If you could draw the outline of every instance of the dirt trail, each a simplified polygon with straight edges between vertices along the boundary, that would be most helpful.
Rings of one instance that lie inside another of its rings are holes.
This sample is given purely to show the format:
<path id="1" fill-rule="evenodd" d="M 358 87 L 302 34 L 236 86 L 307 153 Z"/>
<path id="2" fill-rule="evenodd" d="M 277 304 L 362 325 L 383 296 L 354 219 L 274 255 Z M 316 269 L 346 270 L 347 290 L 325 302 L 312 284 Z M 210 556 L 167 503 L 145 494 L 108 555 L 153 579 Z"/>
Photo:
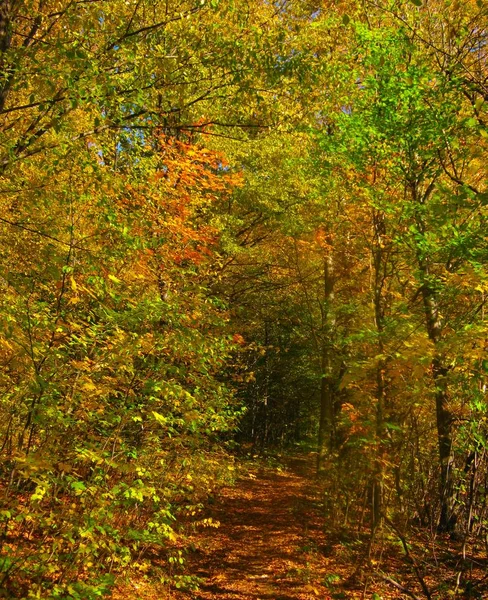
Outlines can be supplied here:
<path id="1" fill-rule="evenodd" d="M 225 489 L 208 516 L 221 523 L 219 529 L 207 529 L 196 538 L 197 549 L 189 559 L 189 571 L 205 581 L 198 592 L 176 593 L 174 598 L 183 599 L 207 600 L 216 598 L 232 600 L 299 600 L 358 597 L 352 592 L 344 594 L 330 591 L 330 580 L 334 581 L 335 573 L 324 554 L 323 521 L 317 502 L 317 493 L 314 485 L 312 457 L 296 457 L 287 461 L 287 468 L 281 472 L 263 467 L 256 476 L 244 479 L 234 488 Z"/>
<path id="2" fill-rule="evenodd" d="M 216 503 L 208 508 L 205 516 L 221 523 L 219 527 L 198 530 L 191 539 L 195 550 L 187 555 L 186 572 L 201 578 L 202 584 L 197 592 L 170 591 L 169 599 L 174 600 L 368 600 L 375 599 L 389 600 L 412 597 L 424 598 L 417 580 L 397 544 L 388 543 L 387 537 L 376 549 L 371 558 L 371 564 L 379 564 L 386 573 L 393 573 L 393 577 L 374 576 L 364 563 L 367 537 L 360 542 L 357 536 L 345 530 L 338 531 L 328 526 L 320 501 L 319 487 L 314 476 L 313 455 L 287 458 L 284 471 L 263 467 L 253 475 L 240 479 L 235 487 L 222 489 Z M 426 563 L 424 578 L 431 590 L 439 589 L 431 598 L 443 599 L 453 597 L 443 592 L 459 586 L 453 578 L 453 560 L 458 570 L 460 562 L 460 547 L 454 548 L 441 539 L 436 547 L 436 562 Z M 469 573 L 479 590 L 478 594 L 455 595 L 459 598 L 488 598 L 480 591 L 486 589 L 485 557 L 471 563 L 478 571 Z M 428 546 L 420 537 L 415 542 L 415 555 L 421 556 L 419 548 Z"/>

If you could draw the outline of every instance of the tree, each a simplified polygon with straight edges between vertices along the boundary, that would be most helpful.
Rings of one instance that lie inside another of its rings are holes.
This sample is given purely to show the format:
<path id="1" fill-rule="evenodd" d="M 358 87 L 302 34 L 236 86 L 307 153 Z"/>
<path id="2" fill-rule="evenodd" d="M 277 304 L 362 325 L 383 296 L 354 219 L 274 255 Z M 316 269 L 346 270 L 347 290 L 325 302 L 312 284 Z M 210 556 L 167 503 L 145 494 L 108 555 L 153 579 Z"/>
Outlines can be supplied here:
<path id="1" fill-rule="evenodd" d="M 371 251 L 374 274 L 374 307 L 379 346 L 377 376 L 378 424 L 381 430 L 385 366 L 385 303 L 384 293 L 385 273 L 391 278 L 399 268 L 409 270 L 413 306 L 422 298 L 423 323 L 430 347 L 429 351 L 440 466 L 440 508 L 439 525 L 441 529 L 453 529 L 456 521 L 455 424 L 459 409 L 452 384 L 452 354 L 460 350 L 454 345 L 460 338 L 452 334 L 454 323 L 447 321 L 453 296 L 463 292 L 454 284 L 453 274 L 461 272 L 472 259 L 466 245 L 459 238 L 468 239 L 481 252 L 484 245 L 480 237 L 483 219 L 480 199 L 472 189 L 468 203 L 460 202 L 459 193 L 445 169 L 448 162 L 456 172 L 476 168 L 478 163 L 472 152 L 473 132 L 470 121 L 465 117 L 463 99 L 457 80 L 438 72 L 427 56 L 416 49 L 402 29 L 384 27 L 381 31 L 357 24 L 355 28 L 359 43 L 352 51 L 361 56 L 361 68 L 351 74 L 360 83 L 347 109 L 338 114 L 336 126 L 347 150 L 341 158 L 353 163 L 365 179 L 371 208 L 373 239 Z M 475 304 L 469 304 L 465 312 L 456 311 L 456 333 L 470 325 Z M 402 259 L 391 263 L 391 250 Z M 422 315 L 415 306 L 415 318 Z M 454 234 L 458 242 L 448 239 Z"/>

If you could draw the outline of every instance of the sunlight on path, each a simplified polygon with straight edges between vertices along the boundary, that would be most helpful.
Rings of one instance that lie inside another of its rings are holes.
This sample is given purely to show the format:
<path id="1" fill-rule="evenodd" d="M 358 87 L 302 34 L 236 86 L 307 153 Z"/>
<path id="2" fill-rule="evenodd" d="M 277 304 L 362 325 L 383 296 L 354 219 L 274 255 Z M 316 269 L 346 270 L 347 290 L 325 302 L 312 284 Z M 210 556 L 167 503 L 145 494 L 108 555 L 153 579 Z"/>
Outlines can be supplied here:
<path id="1" fill-rule="evenodd" d="M 175 594 L 174 598 L 204 600 L 216 598 L 242 600 L 304 600 L 330 597 L 323 583 L 327 568 L 327 560 L 319 550 L 323 535 L 313 482 L 313 457 L 298 457 L 290 460 L 287 469 L 281 472 L 263 468 L 256 478 L 247 478 L 236 487 L 225 489 L 218 503 L 213 507 L 210 516 L 221 523 L 218 529 L 205 532 L 205 537 L 197 541 L 197 550 L 189 562 L 190 571 L 205 581 L 198 592 Z"/>

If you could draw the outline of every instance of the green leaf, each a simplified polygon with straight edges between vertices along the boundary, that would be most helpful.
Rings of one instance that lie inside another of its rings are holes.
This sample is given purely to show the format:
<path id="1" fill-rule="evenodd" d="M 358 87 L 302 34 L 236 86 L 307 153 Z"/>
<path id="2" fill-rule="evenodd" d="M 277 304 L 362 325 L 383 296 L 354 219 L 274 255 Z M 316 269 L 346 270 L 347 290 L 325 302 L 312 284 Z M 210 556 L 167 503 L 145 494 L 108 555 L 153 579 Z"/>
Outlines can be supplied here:
<path id="1" fill-rule="evenodd" d="M 156 421 L 161 424 L 164 425 L 167 423 L 167 418 L 155 411 L 152 411 L 152 414 Z"/>
<path id="2" fill-rule="evenodd" d="M 86 487 L 84 483 L 80 481 L 75 481 L 71 483 L 71 487 L 75 492 L 76 495 L 81 495 L 86 489 Z"/>
<path id="3" fill-rule="evenodd" d="M 420 7 L 421 5 L 422 7 L 422 0 L 410 0 L 410 2 L 416 6 Z"/>
<path id="4" fill-rule="evenodd" d="M 397 424 L 386 422 L 385 425 L 386 428 L 392 430 L 399 431 L 403 431 L 403 428 L 397 425 Z"/>
<path id="5" fill-rule="evenodd" d="M 342 19 L 343 24 L 347 26 L 350 22 L 350 17 L 346 14 L 345 14 Z"/>

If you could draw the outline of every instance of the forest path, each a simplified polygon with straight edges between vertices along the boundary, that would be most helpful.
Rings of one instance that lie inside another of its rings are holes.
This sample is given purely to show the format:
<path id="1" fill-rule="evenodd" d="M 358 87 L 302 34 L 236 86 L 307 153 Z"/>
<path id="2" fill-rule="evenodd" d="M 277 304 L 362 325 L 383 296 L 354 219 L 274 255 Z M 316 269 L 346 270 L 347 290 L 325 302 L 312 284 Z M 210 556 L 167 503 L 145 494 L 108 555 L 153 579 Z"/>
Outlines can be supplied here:
<path id="1" fill-rule="evenodd" d="M 330 598 L 360 598 L 353 590 L 341 591 L 333 582 L 342 578 L 336 574 L 340 568 L 332 557 L 326 558 L 328 548 L 324 536 L 324 518 L 319 508 L 317 486 L 315 481 L 313 455 L 289 457 L 283 470 L 262 467 L 256 475 L 244 478 L 234 487 L 224 489 L 206 516 L 220 523 L 219 528 L 207 528 L 196 535 L 194 542 L 196 550 L 188 559 L 188 572 L 201 577 L 204 582 L 197 592 L 176 592 L 173 597 L 177 599 L 209 600 L 217 598 L 229 600 L 322 600 Z"/>

